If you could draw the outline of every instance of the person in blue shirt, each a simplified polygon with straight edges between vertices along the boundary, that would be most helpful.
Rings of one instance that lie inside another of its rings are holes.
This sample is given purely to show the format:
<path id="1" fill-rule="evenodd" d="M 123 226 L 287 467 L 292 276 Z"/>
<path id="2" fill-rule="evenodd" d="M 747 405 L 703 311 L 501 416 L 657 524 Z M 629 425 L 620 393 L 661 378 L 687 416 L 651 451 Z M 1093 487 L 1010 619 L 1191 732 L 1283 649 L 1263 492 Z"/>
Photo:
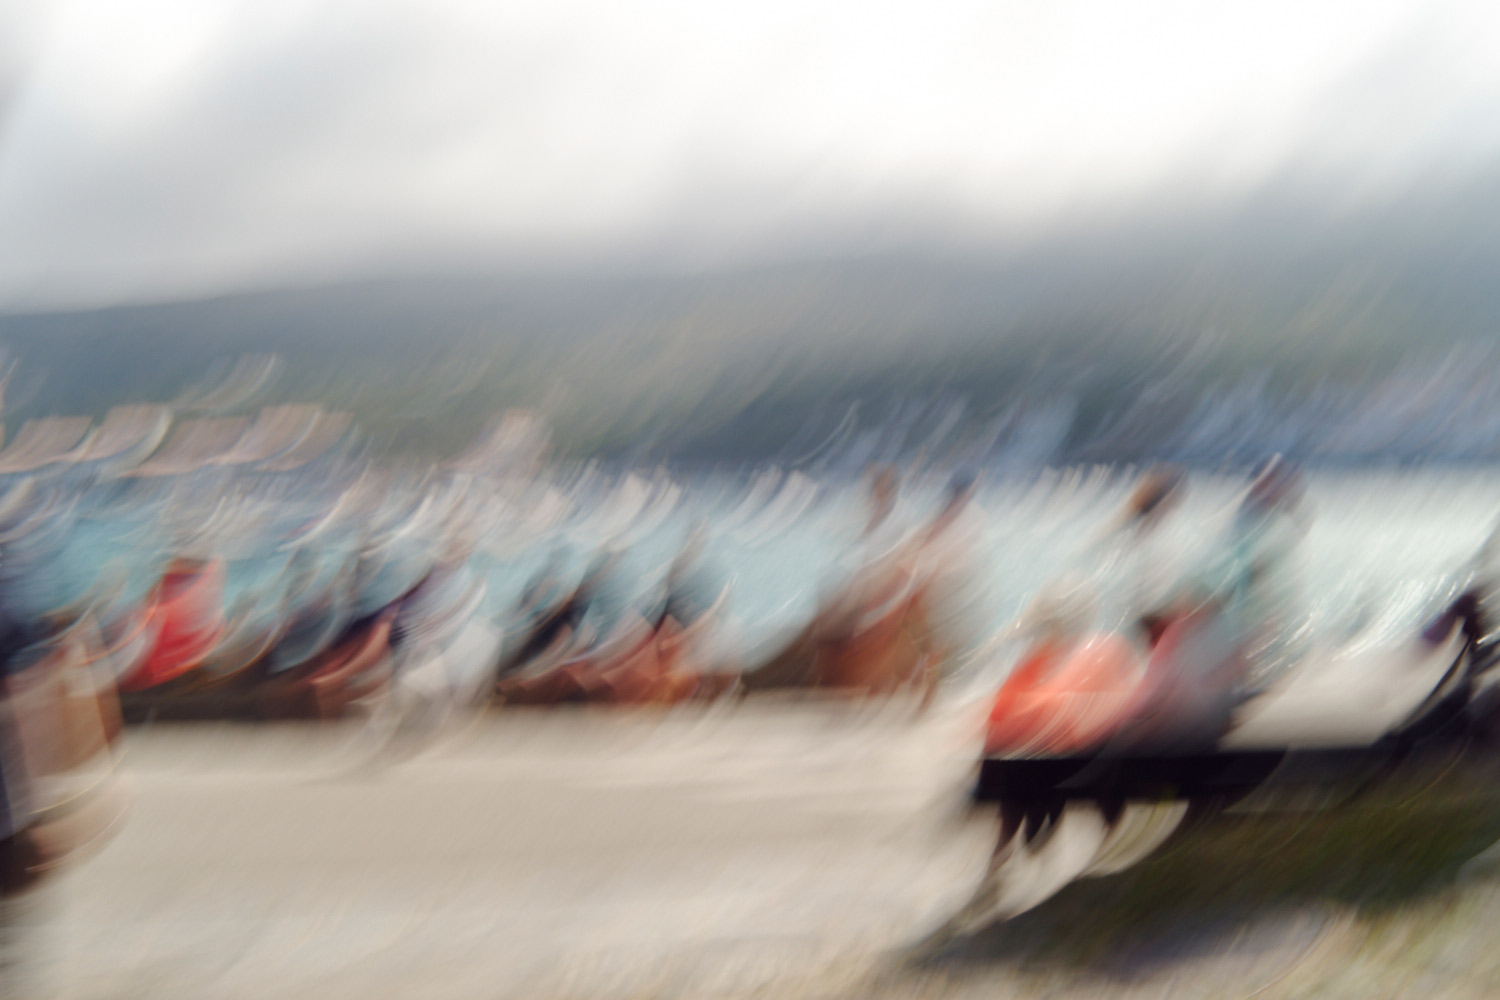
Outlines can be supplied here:
<path id="1" fill-rule="evenodd" d="M 1305 528 L 1301 478 L 1296 468 L 1277 455 L 1258 466 L 1216 556 L 1179 588 L 1175 616 L 1178 638 L 1164 656 L 1152 660 L 1175 679 L 1169 686 L 1198 692 L 1191 697 L 1220 722 L 1241 698 L 1268 683 L 1295 663 L 1304 651 L 1305 634 L 1297 626 L 1302 607 L 1296 556 Z"/>

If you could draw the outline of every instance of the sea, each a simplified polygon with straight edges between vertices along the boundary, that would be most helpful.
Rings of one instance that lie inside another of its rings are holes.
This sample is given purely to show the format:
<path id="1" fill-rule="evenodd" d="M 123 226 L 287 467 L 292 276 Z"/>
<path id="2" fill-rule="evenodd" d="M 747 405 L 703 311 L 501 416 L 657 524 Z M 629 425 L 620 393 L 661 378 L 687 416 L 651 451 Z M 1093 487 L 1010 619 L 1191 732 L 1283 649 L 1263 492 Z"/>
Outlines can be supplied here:
<path id="1" fill-rule="evenodd" d="M 140 484 L 47 482 L 25 485 L 28 499 L 0 519 L 0 584 L 10 608 L 29 615 L 92 601 L 103 617 L 123 614 L 147 592 L 172 554 L 217 555 L 227 564 L 226 605 L 241 614 L 293 614 L 299 593 L 316 593 L 348 561 L 377 554 L 381 570 L 359 578 L 365 604 L 400 590 L 456 538 L 463 544 L 467 572 L 486 584 L 481 610 L 503 632 L 517 628 L 523 591 L 545 570 L 566 583 L 577 580 L 603 551 L 619 555 L 619 579 L 633 602 L 646 607 L 662 589 L 668 569 L 690 533 L 701 537 L 705 560 L 728 585 L 723 652 L 750 664 L 808 621 L 828 594 L 858 569 L 850 560 L 867 515 L 865 484 L 857 478 L 819 479 L 798 470 L 767 467 L 725 473 L 675 473 L 666 467 L 614 470 L 578 465 L 523 480 L 498 481 L 435 473 L 372 485 L 369 470 L 257 481 L 225 476 Z M 1298 626 L 1321 641 L 1398 637 L 1415 631 L 1474 573 L 1476 554 L 1500 521 L 1500 469 L 1467 467 L 1303 469 L 1302 535 L 1296 556 Z M 1126 466 L 1056 467 L 981 476 L 973 502 L 981 530 L 968 560 L 974 593 L 967 602 L 982 634 L 996 640 L 952 675 L 956 684 L 991 684 L 1008 668 L 1005 630 L 1048 582 L 1067 575 L 1109 595 L 1115 568 L 1098 560 L 1098 542 L 1118 519 L 1140 471 Z M 1199 472 L 1189 475 L 1183 499 L 1161 527 L 1176 564 L 1189 568 L 1214 558 L 1244 492 L 1244 475 Z M 903 484 L 891 521 L 911 529 L 926 522 L 942 502 L 946 476 L 918 473 Z"/>

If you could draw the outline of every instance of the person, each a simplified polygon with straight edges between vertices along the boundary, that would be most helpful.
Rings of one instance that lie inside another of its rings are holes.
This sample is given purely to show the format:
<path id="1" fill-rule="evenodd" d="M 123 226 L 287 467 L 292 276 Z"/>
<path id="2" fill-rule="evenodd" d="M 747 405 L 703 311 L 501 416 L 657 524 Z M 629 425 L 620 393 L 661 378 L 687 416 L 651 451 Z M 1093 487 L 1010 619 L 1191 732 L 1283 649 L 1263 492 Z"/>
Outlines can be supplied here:
<path id="1" fill-rule="evenodd" d="M 1299 471 L 1279 455 L 1259 464 L 1230 526 L 1223 545 L 1206 578 L 1199 581 L 1199 589 L 1211 595 L 1244 654 L 1256 684 L 1280 674 L 1302 654 L 1302 637 L 1296 626 L 1301 607 L 1297 554 L 1306 529 L 1307 514 Z"/>
<path id="2" fill-rule="evenodd" d="M 655 624 L 660 674 L 652 696 L 666 702 L 724 693 L 733 687 L 737 676 L 721 649 L 714 649 L 714 641 L 723 628 L 730 583 L 706 555 L 707 531 L 702 521 L 694 524 L 669 570 L 664 585 L 664 602 Z"/>
<path id="3" fill-rule="evenodd" d="M 872 468 L 868 497 L 869 517 L 845 567 L 845 581 L 820 618 L 818 672 L 820 686 L 857 694 L 887 694 L 922 669 L 914 633 L 924 632 L 913 555 L 919 539 L 894 517 L 899 483 L 895 470 L 886 464 Z"/>
<path id="4" fill-rule="evenodd" d="M 568 561 L 566 545 L 560 543 L 553 546 L 543 564 L 527 582 L 517 602 L 517 612 L 529 619 L 536 619 L 548 613 L 566 598 L 564 578 Z"/>
<path id="5" fill-rule="evenodd" d="M 598 617 L 594 633 L 602 638 L 589 665 L 575 674 L 583 699 L 625 703 L 674 702 L 692 696 L 698 684 L 695 672 L 681 661 L 690 653 L 691 638 L 699 637 L 706 626 L 714 602 L 688 583 L 690 576 L 701 568 L 702 532 L 693 532 L 669 571 L 657 607 L 643 608 L 610 589 L 608 582 L 618 582 L 619 573 L 612 570 L 605 587 L 596 589 L 589 617 L 593 617 L 603 596 L 605 612 Z"/>
<path id="6" fill-rule="evenodd" d="M 679 628 L 688 628 L 716 610 L 728 587 L 722 576 L 706 556 L 707 534 L 705 525 L 700 521 L 693 525 L 668 571 L 664 587 L 665 599 L 658 621 L 673 620 Z"/>
<path id="7" fill-rule="evenodd" d="M 1024 640 L 1040 662 L 1052 663 L 1093 633 L 1119 633 L 1133 640 L 1143 653 L 1153 648 L 1174 618 L 1182 613 L 1182 571 L 1174 538 L 1167 527 L 1172 512 L 1180 506 L 1186 487 L 1185 473 L 1174 465 L 1156 465 L 1145 471 L 1133 486 L 1121 511 L 1107 522 L 1103 531 L 1081 547 L 1076 564 L 1040 589 L 1012 624 L 993 638 L 1002 641 Z"/>
<path id="8" fill-rule="evenodd" d="M 34 776 L 28 767 L 22 739 L 22 720 L 18 711 L 20 686 L 25 684 L 26 668 L 32 665 L 35 655 L 24 657 L 20 655 L 29 643 L 22 638 L 18 627 L 7 629 L 6 648 L 0 658 L 0 896 L 20 892 L 34 881 L 39 855 L 28 831 L 33 811 L 32 801 Z M 42 633 L 38 630 L 33 633 L 38 640 Z"/>
<path id="9" fill-rule="evenodd" d="M 0 869 L 0 895 L 20 893 L 89 845 L 91 840 L 109 835 L 125 807 L 115 778 L 119 707 L 113 678 L 100 679 L 95 668 L 104 646 L 90 610 L 67 609 L 45 616 L 38 624 L 39 641 L 5 659 L 0 694 Z"/>
<path id="10" fill-rule="evenodd" d="M 964 666 L 981 646 L 986 633 L 984 610 L 984 564 L 987 548 L 987 527 L 973 500 L 975 492 L 975 475 L 964 469 L 949 478 L 943 504 L 917 540 L 918 581 L 928 628 L 928 655 L 924 683 L 924 704 L 931 701 L 942 674 Z"/>
<path id="11" fill-rule="evenodd" d="M 1234 713 L 1247 695 L 1281 674 L 1301 656 L 1303 636 L 1295 626 L 1299 605 L 1295 557 L 1304 526 L 1301 481 L 1296 469 L 1278 456 L 1258 466 L 1225 534 L 1213 555 L 1174 587 L 1166 623 L 1153 646 L 1144 679 L 1141 710 L 1111 738 L 1115 749 L 1151 747 L 1154 752 L 1197 752 L 1215 743 L 1232 724 Z"/>
<path id="12" fill-rule="evenodd" d="M 900 481 L 890 465 L 876 465 L 870 471 L 867 498 L 867 515 L 862 531 L 845 560 L 841 564 L 838 592 L 827 602 L 829 610 L 825 615 L 836 628 L 848 623 L 848 619 L 857 617 L 873 605 L 881 603 L 905 565 L 903 559 L 912 536 L 894 517 Z"/>
<path id="13" fill-rule="evenodd" d="M 497 676 L 502 677 L 526 667 L 549 651 L 563 648 L 570 643 L 587 610 L 590 596 L 586 579 L 570 590 L 564 584 L 564 571 L 567 561 L 567 550 L 559 544 L 551 553 L 546 563 L 528 582 L 517 602 L 516 612 L 524 624 L 521 642 L 498 663 Z"/>
<path id="14" fill-rule="evenodd" d="M 1138 624 L 1148 647 L 1154 647 L 1174 615 L 1175 587 L 1181 574 L 1167 525 L 1172 512 L 1180 506 L 1186 489 L 1186 477 L 1176 466 L 1160 465 L 1147 470 L 1131 493 L 1121 520 L 1104 543 L 1111 550 L 1105 558 L 1116 567 L 1116 593 L 1125 606 L 1125 615 Z"/>
<path id="15" fill-rule="evenodd" d="M 858 536 L 823 587 L 818 613 L 775 654 L 740 677 L 743 691 L 823 688 L 857 696 L 888 693 L 920 671 L 921 604 L 917 592 L 911 543 L 914 539 L 894 517 L 898 484 L 894 469 L 877 465 L 870 470 L 867 498 L 868 512 Z"/>
<path id="16" fill-rule="evenodd" d="M 588 628 L 596 645 L 622 641 L 645 629 L 647 624 L 627 594 L 621 576 L 625 553 L 616 548 L 608 547 L 596 555 L 585 576 L 580 588 L 582 600 L 586 606 L 580 622 L 580 628 Z"/>
<path id="17" fill-rule="evenodd" d="M 602 676 L 623 659 L 629 657 L 644 640 L 650 629 L 620 592 L 618 577 L 622 553 L 607 547 L 596 554 L 575 590 L 538 624 L 516 652 L 503 659 L 494 693 L 509 702 L 540 704 L 601 698 L 607 687 Z"/>

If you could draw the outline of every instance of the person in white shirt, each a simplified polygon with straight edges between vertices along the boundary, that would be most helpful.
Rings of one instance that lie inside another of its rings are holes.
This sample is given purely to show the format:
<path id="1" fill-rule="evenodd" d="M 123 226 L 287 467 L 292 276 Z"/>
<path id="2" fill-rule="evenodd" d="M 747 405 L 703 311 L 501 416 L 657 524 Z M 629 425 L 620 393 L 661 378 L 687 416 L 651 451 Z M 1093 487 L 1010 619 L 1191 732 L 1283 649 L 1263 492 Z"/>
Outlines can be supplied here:
<path id="1" fill-rule="evenodd" d="M 918 537 L 916 551 L 918 586 L 922 589 L 931 646 L 932 674 L 928 680 L 930 692 L 940 673 L 950 673 L 967 665 L 986 640 L 989 622 L 986 605 L 986 561 L 990 558 L 988 528 L 983 514 L 974 503 L 975 482 L 973 474 L 965 471 L 955 474 L 948 484 L 944 503 L 930 524 Z"/>
<path id="2" fill-rule="evenodd" d="M 1146 646 L 1153 646 L 1173 617 L 1181 571 L 1176 544 L 1169 529 L 1172 514 L 1180 505 L 1186 489 L 1186 477 L 1179 468 L 1163 465 L 1147 470 L 1132 492 L 1122 516 L 1090 554 L 1094 567 L 1108 581 L 1107 594 L 1119 625 L 1129 630 L 1138 630 Z"/>

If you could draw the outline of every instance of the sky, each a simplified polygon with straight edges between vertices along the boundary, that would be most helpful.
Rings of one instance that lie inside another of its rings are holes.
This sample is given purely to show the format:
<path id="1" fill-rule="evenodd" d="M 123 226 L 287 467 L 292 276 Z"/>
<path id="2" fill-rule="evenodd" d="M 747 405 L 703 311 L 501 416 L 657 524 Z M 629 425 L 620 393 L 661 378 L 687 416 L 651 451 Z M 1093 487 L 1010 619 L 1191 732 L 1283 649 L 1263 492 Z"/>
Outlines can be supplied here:
<path id="1" fill-rule="evenodd" d="M 56 0 L 45 4 L 0 0 L 0 310 L 27 310 L 187 297 L 417 268 L 619 262 L 676 268 L 722 267 L 829 249 L 852 252 L 922 240 L 1016 240 L 1170 191 L 1185 200 L 1229 201 L 1290 172 L 1317 178 L 1337 202 L 1378 204 L 1500 164 L 1500 5 L 1399 0 L 1047 0 L 760 0 L 740 3 L 651 0 L 251 0 Z"/>

